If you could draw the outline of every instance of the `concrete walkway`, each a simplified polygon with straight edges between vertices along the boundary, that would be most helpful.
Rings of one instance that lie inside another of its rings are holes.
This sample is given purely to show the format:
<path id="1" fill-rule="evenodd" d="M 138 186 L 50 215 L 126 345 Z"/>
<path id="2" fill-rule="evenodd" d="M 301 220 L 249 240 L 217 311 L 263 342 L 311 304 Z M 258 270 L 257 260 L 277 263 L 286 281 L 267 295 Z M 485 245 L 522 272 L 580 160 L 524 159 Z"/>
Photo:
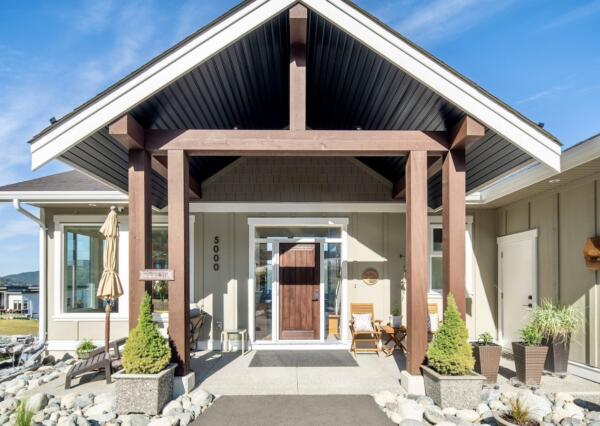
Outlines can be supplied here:
<path id="1" fill-rule="evenodd" d="M 371 396 L 349 395 L 305 396 L 291 396 L 224 396 L 220 398 L 201 416 L 191 425 L 232 426 L 240 425 L 251 426 L 282 425 L 307 426 L 330 425 L 334 424 L 348 426 L 384 426 L 393 424 L 378 407 Z"/>
<path id="2" fill-rule="evenodd" d="M 345 356 L 349 358 L 344 366 L 336 366 L 325 352 L 320 356 L 311 351 L 299 351 L 275 352 L 269 357 L 255 351 L 242 356 L 238 353 L 202 352 L 196 353 L 192 361 L 192 366 L 196 374 L 196 384 L 215 395 L 368 395 L 384 390 L 388 390 L 397 393 L 405 393 L 400 385 L 400 373 L 404 368 L 404 356 L 398 355 L 389 357 L 373 354 L 358 354 L 355 359 L 348 351 L 337 351 L 336 357 Z M 261 362 L 253 359 L 258 356 Z"/>

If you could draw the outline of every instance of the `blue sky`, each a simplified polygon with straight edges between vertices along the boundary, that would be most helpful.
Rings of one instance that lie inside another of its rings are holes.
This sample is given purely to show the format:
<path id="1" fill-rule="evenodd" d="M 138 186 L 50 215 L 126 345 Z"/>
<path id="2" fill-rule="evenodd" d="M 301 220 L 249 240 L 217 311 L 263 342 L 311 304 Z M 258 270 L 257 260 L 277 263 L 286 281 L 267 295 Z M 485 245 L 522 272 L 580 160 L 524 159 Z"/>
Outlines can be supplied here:
<path id="1" fill-rule="evenodd" d="M 448 64 L 536 122 L 541 122 L 567 146 L 600 132 L 600 4 L 600 0 L 358 0 L 358 4 L 423 47 Z M 54 2 L 43 1 L 3 0 L 0 15 L 0 151 L 3 157 L 0 166 L 0 185 L 53 173 L 67 168 L 57 163 L 49 165 L 34 173 L 30 172 L 30 157 L 26 140 L 47 125 L 50 116 L 58 118 L 198 28 L 217 17 L 237 2 L 229 0 L 192 0 L 180 2 L 151 0 L 78 0 Z M 0 275 L 37 269 L 37 226 L 14 212 L 11 206 L 0 206 Z"/>

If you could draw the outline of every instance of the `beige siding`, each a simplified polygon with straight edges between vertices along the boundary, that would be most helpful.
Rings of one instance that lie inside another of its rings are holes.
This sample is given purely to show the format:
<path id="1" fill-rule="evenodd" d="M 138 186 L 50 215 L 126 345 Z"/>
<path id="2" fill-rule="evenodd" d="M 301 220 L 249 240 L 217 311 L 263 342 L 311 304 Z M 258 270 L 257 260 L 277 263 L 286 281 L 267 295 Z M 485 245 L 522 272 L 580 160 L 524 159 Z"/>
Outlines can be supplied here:
<path id="1" fill-rule="evenodd" d="M 548 298 L 576 306 L 585 315 L 585 323 L 583 328 L 573 336 L 571 348 L 571 360 L 600 367 L 600 293 L 598 281 L 598 272 L 589 272 L 585 267 L 582 251 L 586 239 L 598 234 L 600 196 L 598 188 L 600 176 L 596 175 L 578 180 L 545 192 L 540 195 L 502 207 L 497 210 L 497 219 L 499 235 L 504 235 L 529 229 L 539 229 L 538 252 L 538 292 L 540 300 Z M 500 226 L 503 222 L 507 223 L 505 228 Z"/>

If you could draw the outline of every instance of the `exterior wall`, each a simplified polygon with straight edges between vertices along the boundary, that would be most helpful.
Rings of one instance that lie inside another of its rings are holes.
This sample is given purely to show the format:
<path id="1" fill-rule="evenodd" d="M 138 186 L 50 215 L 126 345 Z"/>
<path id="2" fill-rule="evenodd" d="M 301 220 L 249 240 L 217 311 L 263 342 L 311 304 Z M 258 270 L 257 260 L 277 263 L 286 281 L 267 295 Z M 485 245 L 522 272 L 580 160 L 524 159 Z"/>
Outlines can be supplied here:
<path id="1" fill-rule="evenodd" d="M 550 298 L 564 304 L 573 304 L 585 315 L 585 323 L 583 328 L 573 336 L 571 346 L 571 360 L 600 368 L 600 297 L 599 272 L 586 271 L 582 251 L 586 238 L 598 235 L 600 219 L 599 206 L 600 200 L 599 175 L 594 175 L 556 188 L 531 198 L 519 201 L 497 209 L 498 235 L 505 235 L 530 229 L 539 229 L 538 252 L 538 289 L 539 299 Z"/>

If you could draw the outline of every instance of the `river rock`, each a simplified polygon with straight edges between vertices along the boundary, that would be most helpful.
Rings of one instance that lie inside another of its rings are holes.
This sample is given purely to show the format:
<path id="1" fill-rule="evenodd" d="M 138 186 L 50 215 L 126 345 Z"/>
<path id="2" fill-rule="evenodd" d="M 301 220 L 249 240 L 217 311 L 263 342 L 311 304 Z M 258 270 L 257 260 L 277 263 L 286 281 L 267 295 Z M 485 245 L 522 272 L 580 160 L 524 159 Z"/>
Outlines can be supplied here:
<path id="1" fill-rule="evenodd" d="M 450 417 L 455 416 L 458 410 L 456 408 L 452 407 L 447 407 L 442 410 L 442 411 L 445 416 L 449 416 Z"/>
<path id="2" fill-rule="evenodd" d="M 159 418 L 157 417 L 153 418 L 148 425 L 149 426 L 178 426 L 179 422 L 179 418 L 174 416 L 164 416 Z"/>
<path id="3" fill-rule="evenodd" d="M 411 420 L 422 421 L 424 412 L 424 408 L 414 400 L 406 399 L 399 403 L 396 412 L 401 418 L 403 420 L 409 419 Z"/>
<path id="4" fill-rule="evenodd" d="M 480 415 L 490 410 L 489 406 L 488 405 L 484 403 L 481 403 L 477 406 L 476 410 L 479 414 Z"/>
<path id="5" fill-rule="evenodd" d="M 127 415 L 119 416 L 118 418 L 121 422 L 121 426 L 147 426 L 150 422 L 149 418 L 144 415 L 140 414 L 131 414 Z"/>
<path id="6" fill-rule="evenodd" d="M 117 417 L 116 413 L 112 412 L 111 413 L 107 413 L 98 415 L 90 416 L 86 419 L 89 421 L 92 421 L 102 425 L 108 422 L 109 422 Z"/>
<path id="7" fill-rule="evenodd" d="M 179 426 L 186 426 L 191 423 L 193 419 L 193 415 L 189 412 L 183 412 L 177 416 L 179 419 Z"/>
<path id="8" fill-rule="evenodd" d="M 404 419 L 406 420 L 402 420 L 399 424 L 401 426 L 421 426 L 424 424 L 420 421 L 409 419 Z"/>
<path id="9" fill-rule="evenodd" d="M 572 394 L 565 392 L 557 392 L 554 397 L 554 401 L 556 404 L 560 404 L 571 403 L 575 400 Z"/>
<path id="10" fill-rule="evenodd" d="M 432 406 L 430 407 L 426 407 L 424 413 L 424 417 L 429 423 L 434 424 L 438 424 L 443 422 L 447 420 L 446 419 L 444 415 L 442 410 L 438 407 L 436 406 Z"/>
<path id="11" fill-rule="evenodd" d="M 168 415 L 175 414 L 179 413 L 183 411 L 183 409 L 180 401 L 176 400 L 172 400 L 165 405 L 162 411 L 163 416 L 164 415 Z"/>
<path id="12" fill-rule="evenodd" d="M 462 410 L 457 410 L 456 415 L 456 417 L 467 422 L 473 423 L 478 420 L 480 416 L 479 413 L 473 410 L 465 409 L 460 409 Z"/>
<path id="13" fill-rule="evenodd" d="M 64 395 L 61 399 L 61 408 L 66 409 L 68 410 L 73 408 L 75 404 L 75 400 L 77 399 L 78 395 L 75 393 L 70 393 L 66 395 Z"/>
<path id="14" fill-rule="evenodd" d="M 190 400 L 194 404 L 196 404 L 203 408 L 203 409 L 209 406 L 215 399 L 214 395 L 200 388 L 198 388 L 189 393 Z"/>
<path id="15" fill-rule="evenodd" d="M 84 415 L 87 417 L 91 417 L 101 415 L 107 413 L 112 412 L 115 408 L 114 404 L 110 401 L 106 401 L 99 404 L 93 405 L 84 410 Z"/>
<path id="16" fill-rule="evenodd" d="M 389 391 L 385 390 L 377 393 L 373 395 L 373 397 L 376 403 L 381 407 L 385 407 L 387 403 L 391 403 L 396 401 L 396 395 Z M 196 401 L 192 396 L 192 403 L 197 403 Z M 190 396 L 195 392 L 194 390 Z M 199 404 L 198 404 L 198 405 L 203 406 Z"/>
<path id="17" fill-rule="evenodd" d="M 522 404 L 529 412 L 531 418 L 536 421 L 541 422 L 545 416 L 552 413 L 552 405 L 550 401 L 545 397 L 536 395 L 531 393 L 532 394 L 520 394 L 519 399 Z"/>
<path id="18" fill-rule="evenodd" d="M 27 401 L 27 408 L 32 411 L 36 413 L 44 409 L 48 405 L 49 399 L 48 395 L 45 393 L 38 393 L 30 397 Z"/>

